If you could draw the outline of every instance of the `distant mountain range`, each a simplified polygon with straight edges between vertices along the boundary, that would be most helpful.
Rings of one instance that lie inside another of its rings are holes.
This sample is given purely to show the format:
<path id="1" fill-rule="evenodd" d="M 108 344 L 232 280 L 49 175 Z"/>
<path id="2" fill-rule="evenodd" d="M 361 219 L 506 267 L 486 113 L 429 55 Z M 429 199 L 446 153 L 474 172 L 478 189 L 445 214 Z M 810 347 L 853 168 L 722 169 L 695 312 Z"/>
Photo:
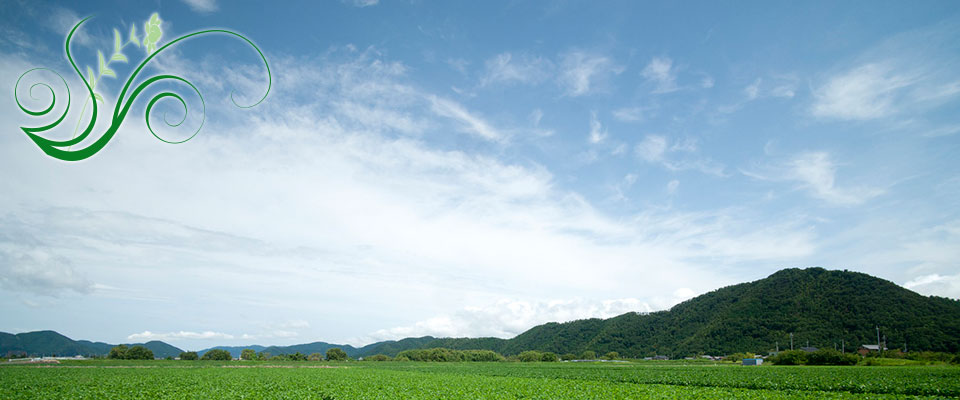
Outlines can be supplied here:
<path id="1" fill-rule="evenodd" d="M 956 352 L 960 351 L 960 301 L 933 296 L 925 297 L 888 281 L 861 273 L 810 268 L 781 270 L 764 279 L 722 288 L 686 301 L 668 310 L 647 314 L 629 313 L 608 319 L 590 319 L 539 325 L 511 339 L 487 338 L 437 338 L 429 336 L 374 343 L 363 347 L 317 342 L 287 346 L 218 346 L 237 357 L 244 348 L 268 352 L 272 355 L 325 353 L 329 348 L 338 347 L 354 358 L 378 354 L 394 356 L 402 350 L 439 347 L 455 349 L 486 349 L 509 355 L 531 350 L 578 354 L 587 349 L 602 354 L 612 350 L 629 357 L 664 355 L 675 357 L 698 354 L 726 354 L 743 351 L 762 353 L 773 350 L 789 348 L 791 332 L 795 347 L 810 346 L 831 348 L 842 344 L 849 350 L 864 344 L 877 344 L 877 326 L 889 348 Z M 21 352 L 38 355 L 106 355 L 113 345 L 100 342 L 74 341 L 53 331 L 42 331 L 13 335 L 0 332 L 0 353 Z M 144 344 L 158 357 L 176 356 L 183 350 L 162 342 L 153 341 Z"/>
<path id="2" fill-rule="evenodd" d="M 28 333 L 12 334 L 0 332 L 0 355 L 25 353 L 32 356 L 74 356 L 79 355 L 83 356 L 106 355 L 114 345 L 101 342 L 92 342 L 84 340 L 75 341 L 54 331 L 37 331 Z M 131 347 L 138 345 L 144 346 L 152 351 L 155 357 L 164 358 L 168 356 L 177 357 L 184 350 L 160 341 L 151 341 L 144 343 L 132 343 L 127 345 Z"/>

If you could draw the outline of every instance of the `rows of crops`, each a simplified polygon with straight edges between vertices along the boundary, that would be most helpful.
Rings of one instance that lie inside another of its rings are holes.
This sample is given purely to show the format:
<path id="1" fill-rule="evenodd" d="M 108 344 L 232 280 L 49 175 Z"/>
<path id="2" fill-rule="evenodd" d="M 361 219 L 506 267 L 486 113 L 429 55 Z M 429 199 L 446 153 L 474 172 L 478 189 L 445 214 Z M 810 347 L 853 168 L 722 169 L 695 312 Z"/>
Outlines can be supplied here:
<path id="1" fill-rule="evenodd" d="M 856 393 L 919 395 L 932 395 L 960 397 L 960 367 L 900 367 L 892 368 L 870 367 L 790 366 L 746 367 L 726 365 L 687 365 L 567 363 L 546 363 L 535 365 L 524 363 L 460 363 L 439 370 L 428 364 L 411 363 L 407 364 L 385 364 L 382 368 L 428 372 L 458 373 L 491 376 L 562 379 L 575 379 L 624 383 L 655 384 L 707 387 L 725 387 L 749 389 L 841 391 Z"/>
<path id="2" fill-rule="evenodd" d="M 335 368 L 311 368 L 309 363 L 301 367 L 258 365 L 246 368 L 225 367 L 219 364 L 188 363 L 152 365 L 148 363 L 124 366 L 88 364 L 56 367 L 17 366 L 0 367 L 0 399 L 91 399 L 95 398 L 150 399 L 159 398 L 182 399 L 232 398 L 255 399 L 307 398 L 316 399 L 573 399 L 704 398 L 863 398 L 863 394 L 840 390 L 832 382 L 837 371 L 814 368 L 789 369 L 780 368 L 621 366 L 610 365 L 538 364 L 493 363 L 489 364 L 351 363 Z M 956 390 L 960 368 L 928 368 L 917 371 L 900 368 L 850 368 L 862 371 L 860 377 L 925 387 L 940 390 L 940 396 L 952 396 L 947 391 Z M 891 387 L 887 392 L 871 391 L 868 398 L 902 398 L 904 393 Z M 769 379 L 783 379 L 791 384 L 746 385 L 742 382 L 760 382 Z M 869 386 L 878 391 L 888 386 Z M 937 391 L 923 389 L 930 396 Z"/>

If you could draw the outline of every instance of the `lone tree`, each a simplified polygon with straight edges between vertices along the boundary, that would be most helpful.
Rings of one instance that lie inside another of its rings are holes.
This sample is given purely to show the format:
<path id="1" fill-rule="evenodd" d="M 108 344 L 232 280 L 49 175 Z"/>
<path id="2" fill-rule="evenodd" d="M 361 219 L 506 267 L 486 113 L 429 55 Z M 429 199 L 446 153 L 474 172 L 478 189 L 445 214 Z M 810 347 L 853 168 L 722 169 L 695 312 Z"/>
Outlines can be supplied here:
<path id="1" fill-rule="evenodd" d="M 342 349 L 334 347 L 336 348 L 331 348 L 327 350 L 326 355 L 326 359 L 329 361 L 342 361 L 347 360 L 347 355 Z"/>
<path id="2" fill-rule="evenodd" d="M 522 352 L 518 355 L 518 359 L 522 362 L 536 362 L 541 361 L 542 355 L 540 352 L 531 350 L 526 351 Z"/>
<path id="3" fill-rule="evenodd" d="M 228 351 L 221 349 L 213 349 L 204 353 L 201 360 L 212 360 L 227 361 L 232 360 L 232 356 Z"/>
<path id="4" fill-rule="evenodd" d="M 180 360 L 198 360 L 198 356 L 197 352 L 189 351 L 187 352 L 181 352 L 179 356 Z"/>
<path id="5" fill-rule="evenodd" d="M 313 353 L 309 355 L 308 360 L 311 361 L 322 361 L 323 359 L 323 355 L 319 353 Z"/>
<path id="6" fill-rule="evenodd" d="M 545 353 L 541 353 L 541 356 L 540 361 L 545 362 L 554 362 L 558 361 L 558 358 L 556 354 L 551 352 L 543 352 Z"/>
<path id="7" fill-rule="evenodd" d="M 131 348 L 127 350 L 125 359 L 136 360 L 154 360 L 154 355 L 152 351 L 143 346 L 138 345 Z"/>
<path id="8" fill-rule="evenodd" d="M 254 360 L 257 358 L 256 353 L 253 349 L 243 349 L 240 358 L 243 360 Z"/>
<path id="9" fill-rule="evenodd" d="M 609 360 L 614 360 L 619 358 L 619 353 L 615 352 L 616 351 L 612 351 L 605 354 L 605 358 Z"/>
<path id="10" fill-rule="evenodd" d="M 126 354 L 129 349 L 126 345 L 121 344 L 112 348 L 108 354 L 107 358 L 112 359 L 126 359 Z"/>
<path id="11" fill-rule="evenodd" d="M 588 350 L 581 353 L 580 358 L 586 360 L 592 360 L 596 359 L 596 353 L 593 351 Z"/>

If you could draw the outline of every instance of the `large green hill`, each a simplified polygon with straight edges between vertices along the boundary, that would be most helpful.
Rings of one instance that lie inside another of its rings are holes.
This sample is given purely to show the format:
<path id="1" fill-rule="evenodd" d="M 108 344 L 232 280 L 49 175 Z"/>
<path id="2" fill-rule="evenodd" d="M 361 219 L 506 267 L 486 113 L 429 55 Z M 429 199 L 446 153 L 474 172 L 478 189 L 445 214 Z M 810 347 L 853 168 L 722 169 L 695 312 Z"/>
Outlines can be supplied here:
<path id="1" fill-rule="evenodd" d="M 490 349 L 509 355 L 528 350 L 574 353 L 591 350 L 601 354 L 611 351 L 634 357 L 665 355 L 675 357 L 699 354 L 725 354 L 744 351 L 761 353 L 790 347 L 790 333 L 794 333 L 794 345 L 832 348 L 845 343 L 846 349 L 855 349 L 862 344 L 877 344 L 877 325 L 889 348 L 903 348 L 905 342 L 909 350 L 960 351 L 960 301 L 938 297 L 925 297 L 888 281 L 861 273 L 810 268 L 782 270 L 764 279 L 722 288 L 683 302 L 666 311 L 645 314 L 629 313 L 605 320 L 591 319 L 539 325 L 509 340 L 489 338 L 471 339 L 450 339 L 420 338 L 406 346 L 376 347 L 372 345 L 360 349 L 362 355 L 381 353 L 392 355 L 407 348 L 447 347 L 457 349 Z"/>

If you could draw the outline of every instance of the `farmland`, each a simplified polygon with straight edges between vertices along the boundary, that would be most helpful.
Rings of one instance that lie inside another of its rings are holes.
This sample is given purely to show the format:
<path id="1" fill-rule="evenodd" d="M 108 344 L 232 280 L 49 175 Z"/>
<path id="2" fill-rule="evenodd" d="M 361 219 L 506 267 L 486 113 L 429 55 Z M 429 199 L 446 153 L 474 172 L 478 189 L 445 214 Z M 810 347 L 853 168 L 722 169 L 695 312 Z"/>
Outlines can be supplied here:
<path id="1" fill-rule="evenodd" d="M 132 361 L 80 361 L 51 366 L 0 366 L 0 399 L 96 398 L 148 399 L 155 398 L 188 399 L 226 398 L 267 399 L 293 398 L 336 399 L 613 399 L 668 398 L 901 398 L 908 395 L 923 398 L 955 398 L 960 395 L 960 368 L 931 366 L 915 367 L 784 367 L 778 366 L 744 367 L 732 365 L 697 364 L 689 365 L 641 363 L 477 363 L 354 362 L 335 363 Z"/>

